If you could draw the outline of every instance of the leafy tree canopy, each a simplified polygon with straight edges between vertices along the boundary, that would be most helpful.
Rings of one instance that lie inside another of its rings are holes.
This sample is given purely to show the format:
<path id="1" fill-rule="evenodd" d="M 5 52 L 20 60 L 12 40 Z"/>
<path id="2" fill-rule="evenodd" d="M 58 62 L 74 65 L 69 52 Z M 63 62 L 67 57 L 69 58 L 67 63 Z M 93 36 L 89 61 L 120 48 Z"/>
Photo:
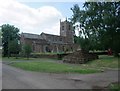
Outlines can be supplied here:
<path id="1" fill-rule="evenodd" d="M 74 5 L 71 9 L 73 13 L 73 15 L 71 19 L 72 23 L 74 24 L 78 22 L 79 22 L 79 25 L 75 26 L 78 27 L 82 30 L 79 30 L 84 34 L 84 38 L 85 40 L 87 39 L 89 40 L 88 44 L 89 43 L 88 49 L 92 49 L 92 50 L 96 49 L 100 49 L 105 50 L 109 48 L 110 48 L 116 53 L 120 52 L 120 46 L 119 48 L 120 42 L 120 2 L 85 2 L 83 6 L 83 8 L 81 11 L 78 4 Z M 80 37 L 81 39 L 81 34 Z M 86 45 L 88 45 L 87 43 Z"/>
<path id="2" fill-rule="evenodd" d="M 1 27 L 2 33 L 2 39 L 3 53 L 4 56 L 9 56 L 10 55 L 10 51 L 14 52 L 13 51 L 15 52 L 18 51 L 17 47 L 15 48 L 12 47 L 15 46 L 19 44 L 20 37 L 19 33 L 19 29 L 15 27 L 12 25 L 7 24 L 3 24 Z M 15 44 L 15 42 L 16 42 L 16 43 Z M 10 47 L 10 45 L 11 45 L 11 46 Z M 11 48 L 12 48 L 12 49 L 11 50 Z"/>

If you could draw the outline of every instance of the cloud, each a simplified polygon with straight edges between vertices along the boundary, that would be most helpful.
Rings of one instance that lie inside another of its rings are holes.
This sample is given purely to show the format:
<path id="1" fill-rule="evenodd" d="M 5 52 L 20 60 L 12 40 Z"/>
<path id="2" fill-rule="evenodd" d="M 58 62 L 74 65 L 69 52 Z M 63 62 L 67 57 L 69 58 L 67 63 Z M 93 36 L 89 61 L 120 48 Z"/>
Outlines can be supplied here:
<path id="1" fill-rule="evenodd" d="M 44 6 L 37 9 L 33 8 L 30 7 L 14 0 L 0 0 L 0 25 L 8 23 L 6 24 L 9 24 L 14 25 L 20 29 L 20 32 L 24 32 L 31 33 L 40 34 L 42 32 L 53 34 L 57 34 L 58 36 L 60 28 L 59 27 L 59 20 L 64 17 L 63 16 L 60 11 L 58 11 L 55 7 L 49 6 Z"/>

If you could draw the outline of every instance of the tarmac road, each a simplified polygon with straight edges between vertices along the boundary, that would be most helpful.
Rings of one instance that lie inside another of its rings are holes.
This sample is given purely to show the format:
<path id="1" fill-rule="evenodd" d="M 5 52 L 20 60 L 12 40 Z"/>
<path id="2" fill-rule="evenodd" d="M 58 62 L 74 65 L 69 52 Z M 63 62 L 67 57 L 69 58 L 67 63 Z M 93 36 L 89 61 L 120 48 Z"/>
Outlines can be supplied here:
<path id="1" fill-rule="evenodd" d="M 3 64 L 2 67 L 2 89 L 92 89 L 93 86 L 105 87 L 109 85 L 112 82 L 118 82 L 118 71 L 116 70 L 111 70 L 100 73 L 90 74 L 63 74 L 47 73 L 35 72 L 29 71 L 25 71 L 14 67 L 8 66 L 10 65 Z"/>

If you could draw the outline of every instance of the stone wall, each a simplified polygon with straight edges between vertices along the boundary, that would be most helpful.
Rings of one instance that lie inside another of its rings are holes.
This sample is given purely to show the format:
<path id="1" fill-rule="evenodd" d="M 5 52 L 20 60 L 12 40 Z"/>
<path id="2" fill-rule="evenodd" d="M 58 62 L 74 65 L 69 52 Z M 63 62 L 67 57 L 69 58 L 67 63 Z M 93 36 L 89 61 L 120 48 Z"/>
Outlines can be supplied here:
<path id="1" fill-rule="evenodd" d="M 76 51 L 68 55 L 63 58 L 63 62 L 70 63 L 78 64 L 82 64 L 95 59 L 98 59 L 98 56 L 96 54 L 92 54 L 84 50 L 80 50 Z"/>
<path id="2" fill-rule="evenodd" d="M 58 59 L 58 58 L 57 54 L 50 54 L 52 55 L 48 54 L 31 54 L 30 57 L 35 58 L 49 58 Z"/>
<path id="3" fill-rule="evenodd" d="M 71 53 L 64 53 L 62 54 L 31 54 L 30 57 L 35 58 L 48 58 L 55 59 L 62 60 L 63 57 Z"/>

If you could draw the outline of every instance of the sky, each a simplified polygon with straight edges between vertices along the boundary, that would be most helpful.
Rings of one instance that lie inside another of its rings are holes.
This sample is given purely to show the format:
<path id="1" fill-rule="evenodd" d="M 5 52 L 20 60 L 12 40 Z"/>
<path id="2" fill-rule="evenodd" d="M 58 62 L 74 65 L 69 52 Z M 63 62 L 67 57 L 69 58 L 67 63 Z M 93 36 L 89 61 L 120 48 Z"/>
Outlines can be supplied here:
<path id="1" fill-rule="evenodd" d="M 82 8 L 83 2 L 71 1 L 63 2 L 66 0 L 56 2 L 50 1 L 49 2 L 45 0 L 43 1 L 45 2 L 41 2 L 37 0 L 4 0 L 0 0 L 0 25 L 5 24 L 9 24 L 19 28 L 20 30 L 20 34 L 21 32 L 30 33 L 39 34 L 43 32 L 46 33 L 52 34 L 59 35 L 60 27 L 60 19 L 64 20 L 67 18 L 65 17 L 70 18 L 72 15 L 72 11 L 69 9 L 75 4 L 79 4 L 80 8 Z"/>

